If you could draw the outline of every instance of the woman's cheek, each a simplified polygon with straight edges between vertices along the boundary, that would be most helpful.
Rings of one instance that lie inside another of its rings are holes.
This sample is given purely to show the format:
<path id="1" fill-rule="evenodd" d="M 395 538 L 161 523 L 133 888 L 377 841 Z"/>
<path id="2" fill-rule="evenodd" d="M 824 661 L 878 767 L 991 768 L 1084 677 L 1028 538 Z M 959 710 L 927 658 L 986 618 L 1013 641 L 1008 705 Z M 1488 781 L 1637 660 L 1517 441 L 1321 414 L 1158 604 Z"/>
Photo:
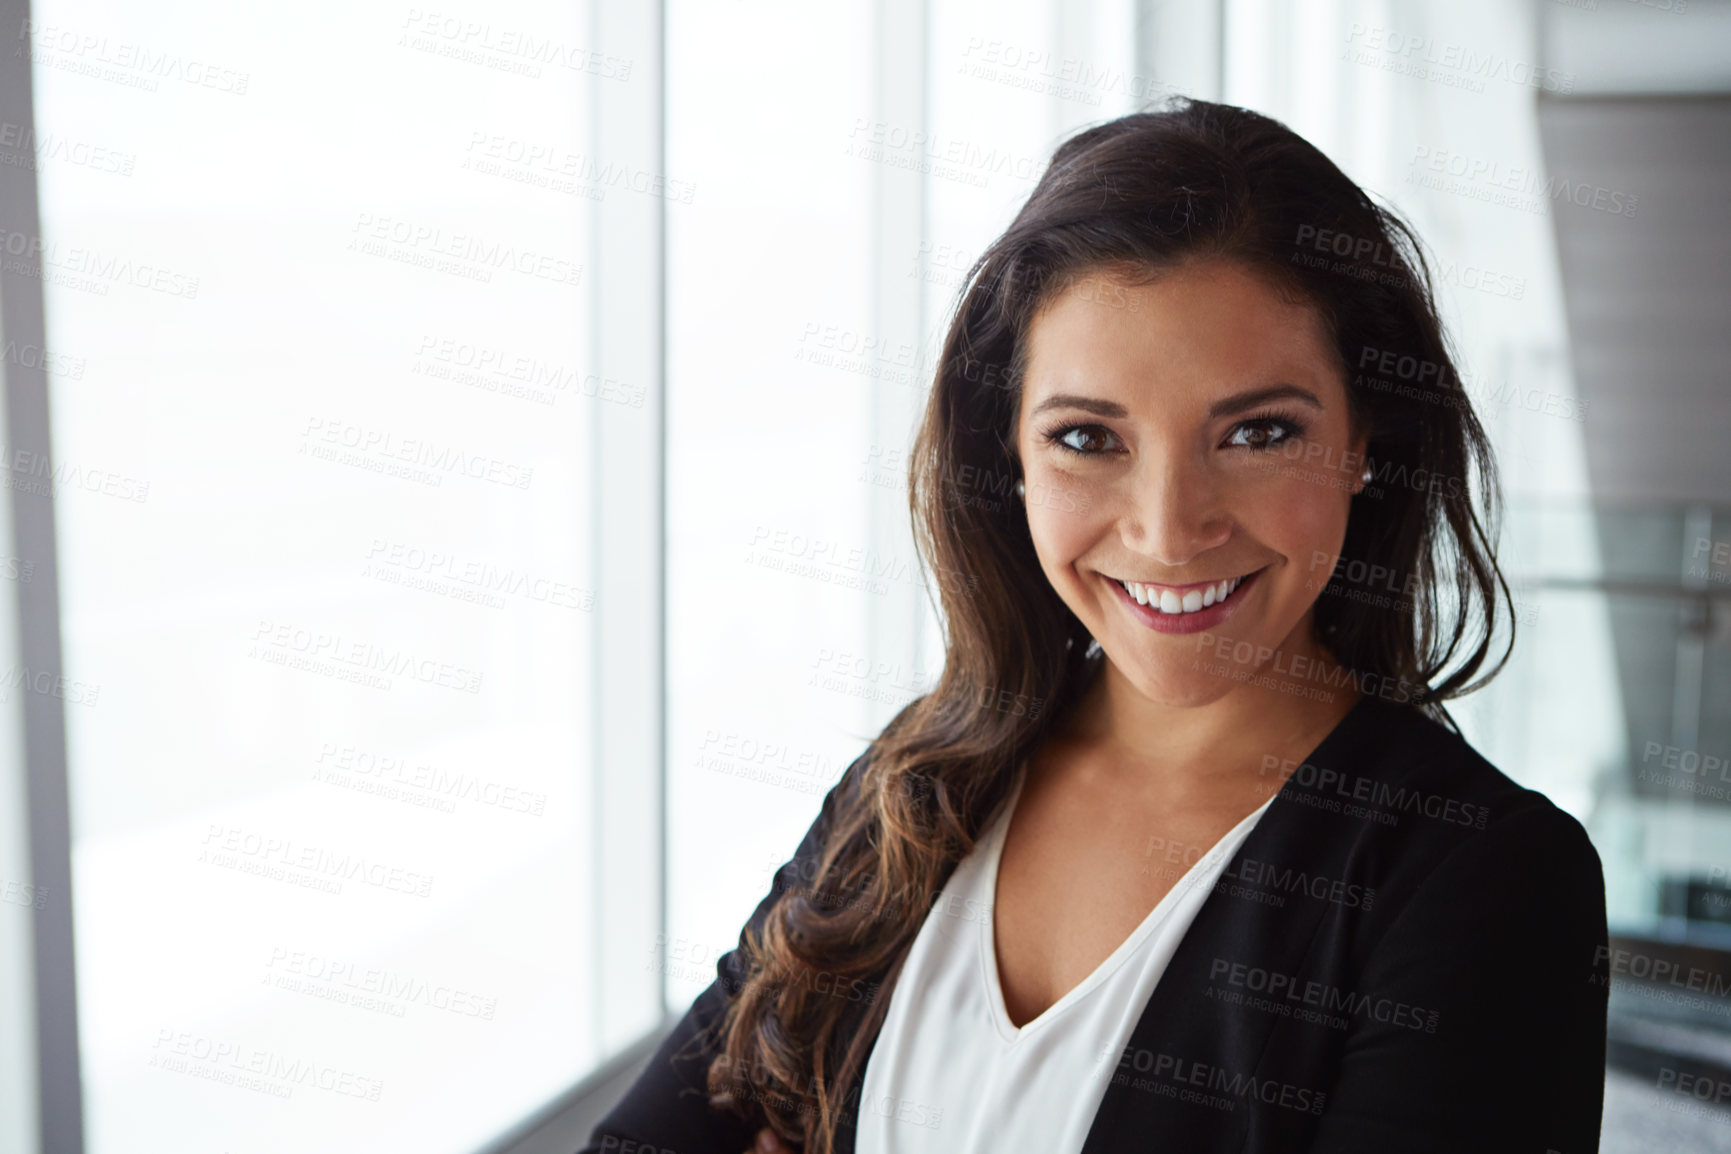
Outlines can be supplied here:
<path id="1" fill-rule="evenodd" d="M 1271 516 L 1269 523 L 1286 527 L 1281 536 L 1288 537 L 1326 538 L 1333 532 L 1342 531 L 1350 508 L 1351 494 L 1346 475 L 1327 467 L 1310 466 L 1296 469 L 1279 479 L 1279 484 L 1264 486 L 1257 495 L 1256 504 L 1271 511 L 1278 510 L 1278 520 Z"/>
<path id="2" fill-rule="evenodd" d="M 1052 568 L 1063 568 L 1082 555 L 1099 539 L 1106 503 L 1086 487 L 1067 477 L 1054 477 L 1029 480 L 1025 498 L 1031 533 L 1043 563 Z"/>
<path id="3" fill-rule="evenodd" d="M 1295 479 L 1277 495 L 1271 493 L 1261 507 L 1267 515 L 1258 517 L 1254 534 L 1285 558 L 1280 584 L 1296 600 L 1310 601 L 1317 591 L 1317 557 L 1325 557 L 1330 571 L 1343 539 L 1350 507 L 1348 495 L 1300 479 Z"/>

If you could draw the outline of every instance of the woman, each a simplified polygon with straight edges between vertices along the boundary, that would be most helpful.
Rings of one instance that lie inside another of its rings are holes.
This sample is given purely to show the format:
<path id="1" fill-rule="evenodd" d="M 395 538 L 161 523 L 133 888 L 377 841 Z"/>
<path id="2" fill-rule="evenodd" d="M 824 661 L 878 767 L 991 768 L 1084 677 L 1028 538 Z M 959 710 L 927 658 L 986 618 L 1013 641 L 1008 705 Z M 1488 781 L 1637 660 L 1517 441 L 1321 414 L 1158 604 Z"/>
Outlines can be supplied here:
<path id="1" fill-rule="evenodd" d="M 1062 145 L 1019 216 L 974 266 L 947 337 L 912 462 L 911 504 L 925 562 L 971 578 L 945 584 L 946 662 L 939 687 L 903 709 L 844 775 L 707 989 L 585 1149 L 730 1154 L 801 1146 L 812 1154 L 1017 1151 L 1589 1151 L 1597 1148 L 1603 1085 L 1606 932 L 1602 867 L 1579 822 L 1486 763 L 1458 734 L 1442 705 L 1495 675 L 1491 639 L 1510 596 L 1493 554 L 1497 483 L 1488 443 L 1453 370 L 1415 237 L 1316 150 L 1277 122 L 1233 106 L 1187 101 L 1085 130 Z M 1015 501 L 975 499 L 1014 476 Z"/>

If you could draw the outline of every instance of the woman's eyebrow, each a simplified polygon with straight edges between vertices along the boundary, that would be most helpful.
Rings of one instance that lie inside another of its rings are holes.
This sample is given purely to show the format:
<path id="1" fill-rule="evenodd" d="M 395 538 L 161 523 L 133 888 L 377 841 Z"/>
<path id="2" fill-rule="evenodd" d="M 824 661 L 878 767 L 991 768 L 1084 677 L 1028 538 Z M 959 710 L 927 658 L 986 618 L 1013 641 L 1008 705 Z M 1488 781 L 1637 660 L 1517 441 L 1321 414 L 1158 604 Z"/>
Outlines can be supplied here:
<path id="1" fill-rule="evenodd" d="M 1216 402 L 1211 407 L 1208 414 L 1209 420 L 1255 408 L 1272 400 L 1288 398 L 1300 400 L 1319 410 L 1325 408 L 1317 396 L 1309 390 L 1290 384 L 1280 384 L 1239 393 Z M 1077 394 L 1054 394 L 1041 401 L 1029 414 L 1033 417 L 1051 408 L 1075 408 L 1101 417 L 1120 418 L 1128 416 L 1128 410 L 1121 404 Z"/>
<path id="2" fill-rule="evenodd" d="M 1128 410 L 1122 405 L 1117 403 L 1075 394 L 1055 394 L 1040 402 L 1032 411 L 1031 416 L 1035 416 L 1049 409 L 1060 408 L 1073 408 L 1082 410 L 1097 416 L 1112 418 L 1122 418 L 1128 416 Z"/>
<path id="3" fill-rule="evenodd" d="M 1300 400 L 1319 410 L 1325 408 L 1319 398 L 1309 390 L 1290 384 L 1280 384 L 1233 395 L 1216 402 L 1210 407 L 1208 418 L 1212 419 L 1248 410 L 1273 400 L 1288 398 Z"/>

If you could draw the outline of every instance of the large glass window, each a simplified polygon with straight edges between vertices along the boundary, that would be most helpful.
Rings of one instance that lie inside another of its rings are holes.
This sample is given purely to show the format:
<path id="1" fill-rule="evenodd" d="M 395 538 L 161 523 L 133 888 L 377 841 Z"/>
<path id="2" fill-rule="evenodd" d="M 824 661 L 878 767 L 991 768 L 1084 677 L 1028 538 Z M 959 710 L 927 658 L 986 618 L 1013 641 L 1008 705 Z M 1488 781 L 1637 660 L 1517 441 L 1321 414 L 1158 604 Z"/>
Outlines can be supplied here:
<path id="1" fill-rule="evenodd" d="M 635 192 L 599 174 L 588 142 L 591 85 L 630 66 L 591 54 L 584 6 L 535 0 L 454 11 L 322 3 L 247 17 L 222 6 L 46 3 L 18 35 L 35 66 L 42 237 L 55 436 L 53 485 L 60 534 L 82 1055 L 90 1151 L 474 1149 L 569 1086 L 599 1058 L 590 1044 L 590 861 L 591 427 L 601 406 L 642 407 L 644 382 L 599 381 L 589 368 L 590 206 Z"/>
<path id="2" fill-rule="evenodd" d="M 863 681 L 826 689 L 826 674 L 864 654 L 871 603 L 918 579 L 912 556 L 883 557 L 870 536 L 870 397 L 877 388 L 918 389 L 909 350 L 886 350 L 875 337 L 870 299 L 871 160 L 862 158 L 871 119 L 871 5 L 675 3 L 668 7 L 668 171 L 696 186 L 689 204 L 669 205 L 668 632 L 669 929 L 664 958 L 670 1004 L 681 1007 L 714 979 L 716 957 L 736 944 L 740 927 L 814 814 L 818 802 L 869 737 Z"/>

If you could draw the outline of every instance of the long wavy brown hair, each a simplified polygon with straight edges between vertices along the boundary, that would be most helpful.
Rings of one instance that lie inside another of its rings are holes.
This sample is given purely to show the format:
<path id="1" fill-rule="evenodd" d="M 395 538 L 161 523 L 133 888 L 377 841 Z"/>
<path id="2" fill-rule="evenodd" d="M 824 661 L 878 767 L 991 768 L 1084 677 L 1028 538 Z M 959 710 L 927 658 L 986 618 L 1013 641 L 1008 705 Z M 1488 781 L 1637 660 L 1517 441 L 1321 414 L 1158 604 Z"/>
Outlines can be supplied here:
<path id="1" fill-rule="evenodd" d="M 1435 306 L 1430 271 L 1413 229 L 1370 197 L 1315 148 L 1276 120 L 1235 106 L 1182 100 L 1086 129 L 1063 142 L 1015 220 L 973 265 L 950 322 L 910 464 L 910 509 L 922 562 L 934 573 L 967 575 L 968 581 L 938 581 L 946 658 L 937 688 L 902 708 L 835 792 L 824 851 L 810 884 L 782 892 L 761 931 L 741 940 L 746 979 L 718 1025 L 720 1044 L 707 1076 L 711 1105 L 772 1128 L 814 1154 L 832 1154 L 905 955 L 956 864 L 971 850 L 1022 761 L 1075 704 L 1098 665 L 1088 633 L 1042 574 L 1023 509 L 1017 502 L 957 499 L 958 485 L 1020 475 L 1014 444 L 1025 336 L 1036 309 L 1071 278 L 1101 268 L 1159 270 L 1201 258 L 1238 260 L 1320 311 L 1347 375 L 1354 426 L 1366 430 L 1376 488 L 1354 499 L 1341 555 L 1399 576 L 1411 595 L 1391 608 L 1370 609 L 1348 596 L 1319 596 L 1314 608 L 1318 636 L 1344 668 L 1414 686 L 1422 708 L 1451 725 L 1440 702 L 1478 688 L 1507 662 L 1508 650 L 1482 675 L 1509 589 L 1496 563 L 1493 532 L 1501 513 L 1491 446 L 1460 383 Z"/>

